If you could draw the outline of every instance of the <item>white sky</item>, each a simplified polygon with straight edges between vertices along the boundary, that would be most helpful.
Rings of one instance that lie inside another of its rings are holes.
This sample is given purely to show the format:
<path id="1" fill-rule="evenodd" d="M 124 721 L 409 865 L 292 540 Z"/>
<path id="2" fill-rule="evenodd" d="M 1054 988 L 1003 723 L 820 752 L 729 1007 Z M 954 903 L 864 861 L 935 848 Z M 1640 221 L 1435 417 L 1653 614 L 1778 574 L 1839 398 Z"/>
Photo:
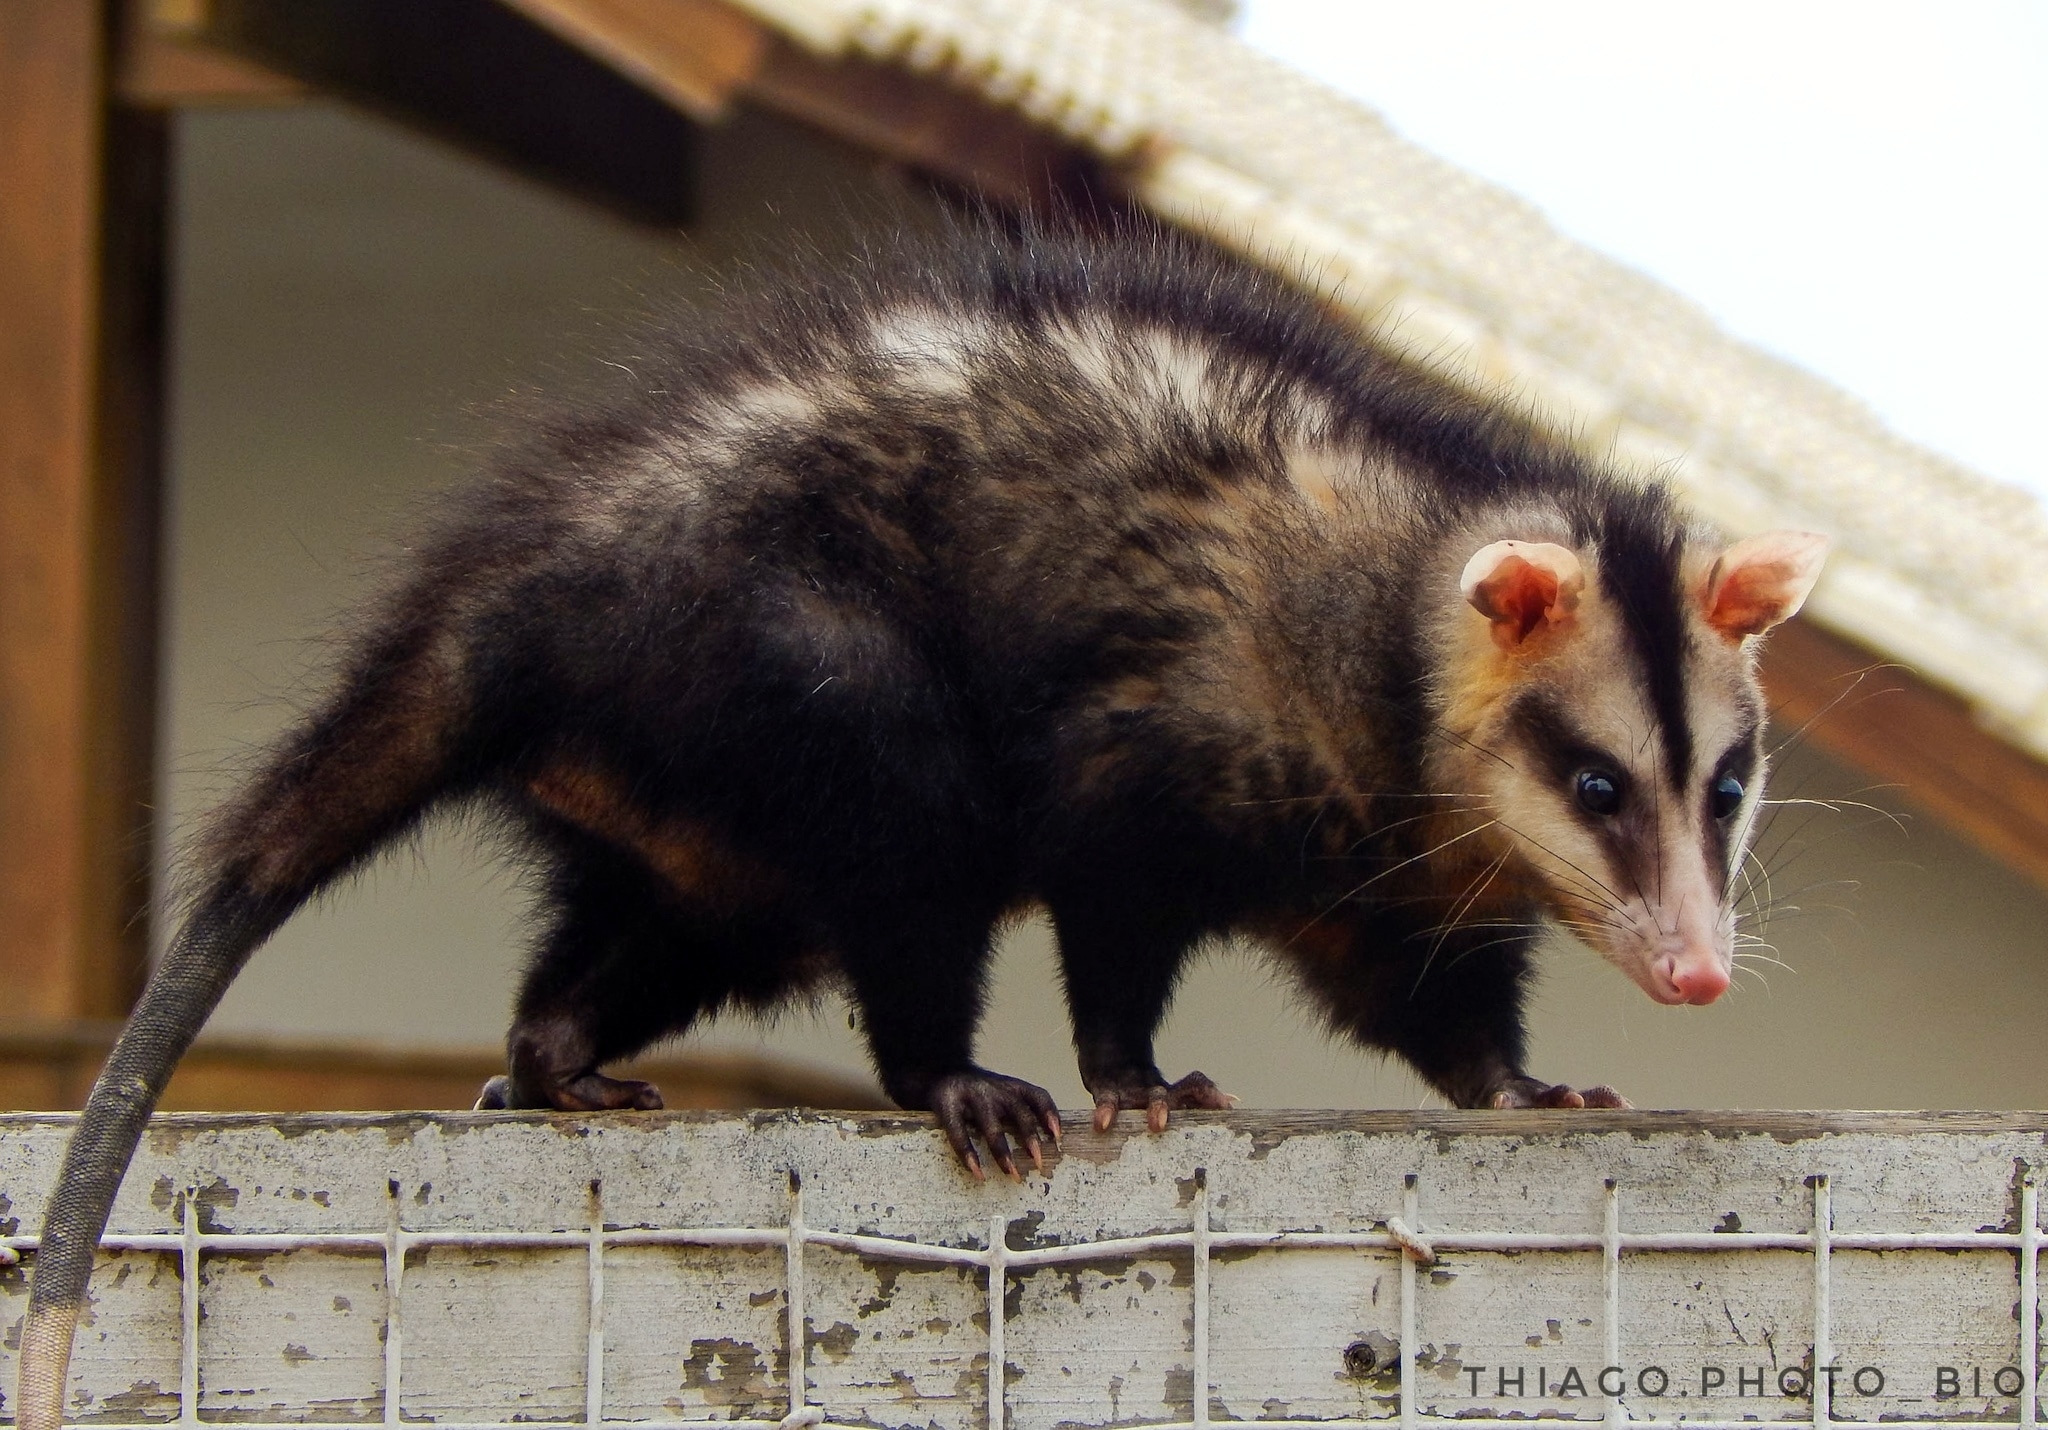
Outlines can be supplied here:
<path id="1" fill-rule="evenodd" d="M 1542 0 L 1243 0 L 1242 35 L 1253 44 L 1368 102 L 1411 140 L 1534 201 L 1566 232 L 1657 277 L 1701 303 L 1728 329 L 1822 374 L 1865 400 L 1898 431 L 1998 478 L 2048 489 L 2048 0 Z"/>

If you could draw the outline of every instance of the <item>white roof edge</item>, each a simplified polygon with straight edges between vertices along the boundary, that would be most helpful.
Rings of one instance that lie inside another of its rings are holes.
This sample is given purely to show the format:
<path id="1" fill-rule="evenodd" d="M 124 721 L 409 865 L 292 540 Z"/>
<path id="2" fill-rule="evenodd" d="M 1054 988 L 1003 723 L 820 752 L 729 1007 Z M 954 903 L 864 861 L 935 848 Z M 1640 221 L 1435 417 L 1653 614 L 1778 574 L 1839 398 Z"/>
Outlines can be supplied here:
<path id="1" fill-rule="evenodd" d="M 1160 0 L 736 0 L 737 4 L 816 52 L 885 58 L 973 89 L 1126 166 L 1134 197 L 1158 214 L 1302 281 L 1436 370 L 1489 394 L 1506 390 L 1592 451 L 1676 482 L 1704 517 L 1736 533 L 1786 524 L 1830 532 L 1838 551 L 1809 609 L 1819 622 L 1907 664 L 1967 699 L 2002 737 L 2046 760 L 2048 753 L 2048 512 L 2042 502 L 1899 439 L 1851 396 L 1720 331 L 1699 308 L 1661 285 L 1557 233 L 1533 207 L 1400 139 L 1371 111 Z"/>

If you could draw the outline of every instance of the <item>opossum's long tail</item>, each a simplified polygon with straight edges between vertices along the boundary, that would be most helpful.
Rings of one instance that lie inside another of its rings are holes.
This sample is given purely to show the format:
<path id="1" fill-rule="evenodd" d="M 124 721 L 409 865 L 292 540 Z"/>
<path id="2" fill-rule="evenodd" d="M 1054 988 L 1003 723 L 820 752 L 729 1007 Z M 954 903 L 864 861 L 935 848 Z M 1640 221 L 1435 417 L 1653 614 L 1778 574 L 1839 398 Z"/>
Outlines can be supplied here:
<path id="1" fill-rule="evenodd" d="M 85 1303 L 96 1247 L 148 1116 L 185 1051 L 252 952 L 297 908 L 326 884 L 417 820 L 428 806 L 463 783 L 470 720 L 459 677 L 434 654 L 432 638 L 416 631 L 396 633 L 357 661 L 335 699 L 283 742 L 245 793 L 219 816 L 207 850 L 208 883 L 146 988 L 90 1094 L 44 1215 L 30 1302 L 22 1332 L 16 1413 L 19 1430 L 59 1430 L 74 1329 Z"/>

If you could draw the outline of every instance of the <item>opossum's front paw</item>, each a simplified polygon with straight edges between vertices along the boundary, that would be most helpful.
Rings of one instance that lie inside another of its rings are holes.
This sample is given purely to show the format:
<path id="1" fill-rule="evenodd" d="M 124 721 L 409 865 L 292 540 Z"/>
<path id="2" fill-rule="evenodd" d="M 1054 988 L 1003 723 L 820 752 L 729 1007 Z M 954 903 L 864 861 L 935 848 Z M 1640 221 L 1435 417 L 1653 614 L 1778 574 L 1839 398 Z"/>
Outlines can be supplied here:
<path id="1" fill-rule="evenodd" d="M 1148 1126 L 1155 1133 L 1165 1131 L 1171 1110 L 1224 1110 L 1237 1105 L 1237 1098 L 1224 1092 L 1207 1076 L 1196 1071 L 1171 1084 L 1140 1077 L 1113 1081 L 1090 1088 L 1095 1098 L 1094 1126 L 1098 1132 L 1108 1132 L 1119 1110 L 1146 1110 Z"/>
<path id="2" fill-rule="evenodd" d="M 565 1111 L 660 1110 L 665 1104 L 656 1086 L 642 1081 L 614 1079 L 592 1072 L 541 1089 L 525 1090 L 504 1074 L 487 1080 L 474 1106 L 476 1110 L 528 1109 Z"/>
<path id="3" fill-rule="evenodd" d="M 1037 1171 L 1044 1171 L 1042 1134 L 1049 1135 L 1056 1145 L 1061 1133 L 1057 1106 L 1049 1093 L 1033 1084 L 976 1067 L 934 1078 L 921 1100 L 934 1115 L 961 1164 L 978 1182 L 986 1177 L 973 1140 L 978 1136 L 987 1147 L 992 1160 L 1013 1180 L 1022 1180 L 1012 1156 L 1009 1135 L 1015 1135 Z"/>
<path id="4" fill-rule="evenodd" d="M 1490 1105 L 1495 1109 L 1526 1108 L 1578 1109 L 1585 1108 L 1626 1109 L 1632 1105 L 1613 1088 L 1603 1085 L 1577 1090 L 1567 1085 L 1548 1085 L 1529 1077 L 1515 1077 L 1493 1094 Z"/>

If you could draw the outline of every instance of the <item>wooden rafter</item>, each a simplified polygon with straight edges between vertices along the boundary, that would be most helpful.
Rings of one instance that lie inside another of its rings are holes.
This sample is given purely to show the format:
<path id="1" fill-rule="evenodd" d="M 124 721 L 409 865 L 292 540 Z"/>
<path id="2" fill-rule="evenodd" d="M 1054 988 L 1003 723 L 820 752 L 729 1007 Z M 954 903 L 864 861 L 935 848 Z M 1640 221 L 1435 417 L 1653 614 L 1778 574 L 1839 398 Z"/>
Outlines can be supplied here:
<path id="1" fill-rule="evenodd" d="M 770 32 L 751 17 L 717 0 L 667 0 L 654 6 L 639 0 L 503 0 L 511 8 L 694 117 L 708 121 L 725 115 L 737 90 L 758 73 L 774 40 Z"/>
<path id="2" fill-rule="evenodd" d="M 123 102 L 140 107 L 156 108 L 283 104 L 299 101 L 310 94 L 309 86 L 254 61 L 195 39 L 189 29 L 190 7 L 167 8 L 160 0 L 127 0 L 122 9 L 114 84 Z"/>
<path id="3" fill-rule="evenodd" d="M 508 6 L 697 117 L 714 120 L 740 101 L 775 111 L 925 174 L 1006 203 L 1039 207 L 1051 202 L 1073 202 L 1104 192 L 1095 163 L 1088 155 L 1016 113 L 967 91 L 890 65 L 856 58 L 822 59 L 798 47 L 734 6 L 709 0 L 503 0 Z"/>
<path id="4" fill-rule="evenodd" d="M 620 73 L 617 57 L 572 45 L 497 0 L 145 0 L 141 19 L 154 44 L 173 43 L 186 55 L 227 57 L 298 84 L 341 95 L 544 180 L 656 225 L 673 226 L 687 220 L 692 189 L 694 124 L 669 94 L 648 89 L 643 76 Z"/>

